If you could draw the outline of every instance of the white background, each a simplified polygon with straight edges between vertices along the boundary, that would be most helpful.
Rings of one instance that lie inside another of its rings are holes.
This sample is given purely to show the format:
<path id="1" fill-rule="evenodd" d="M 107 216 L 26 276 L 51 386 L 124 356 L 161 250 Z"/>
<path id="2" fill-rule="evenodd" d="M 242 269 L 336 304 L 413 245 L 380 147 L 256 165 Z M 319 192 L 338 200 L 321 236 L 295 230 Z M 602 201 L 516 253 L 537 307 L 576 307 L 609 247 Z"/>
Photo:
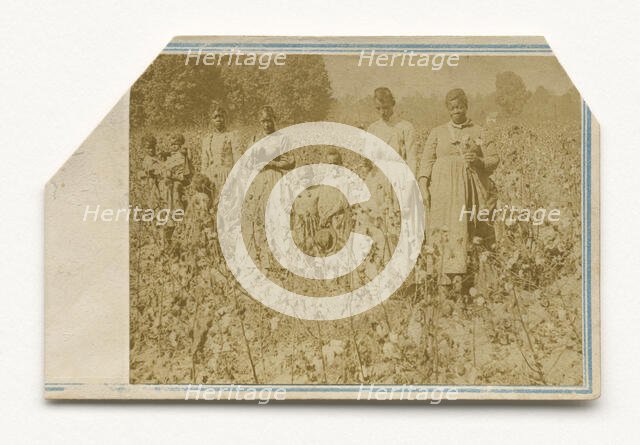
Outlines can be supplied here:
<path id="1" fill-rule="evenodd" d="M 334 8 L 328 0 L 255 2 L 243 1 L 154 2 L 73 1 L 45 3 L 23 0 L 3 3 L 0 18 L 0 156 L 0 297 L 0 442 L 28 442 L 170 442 L 301 443 L 357 441 L 367 443 L 515 442 L 520 443 L 637 443 L 639 411 L 640 253 L 638 194 L 640 190 L 639 80 L 640 5 L 634 1 L 603 2 L 561 1 L 492 2 L 488 1 L 339 1 Z M 43 186 L 48 179 L 92 130 L 174 34 L 317 35 L 544 35 L 602 125 L 602 398 L 588 403 L 451 403 L 434 407 L 420 402 L 412 405 L 291 403 L 270 405 L 205 403 L 48 403 L 43 400 Z"/>

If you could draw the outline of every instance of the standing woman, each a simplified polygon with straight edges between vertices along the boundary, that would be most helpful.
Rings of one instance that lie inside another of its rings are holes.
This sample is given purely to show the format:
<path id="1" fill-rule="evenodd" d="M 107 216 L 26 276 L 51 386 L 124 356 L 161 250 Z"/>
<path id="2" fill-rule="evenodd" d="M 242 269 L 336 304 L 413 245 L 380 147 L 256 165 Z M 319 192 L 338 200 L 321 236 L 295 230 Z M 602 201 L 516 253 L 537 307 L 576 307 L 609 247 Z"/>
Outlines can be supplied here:
<path id="1" fill-rule="evenodd" d="M 379 87 L 374 90 L 374 105 L 381 119 L 374 122 L 366 130 L 381 139 L 397 151 L 398 153 L 409 166 L 414 174 L 416 170 L 416 154 L 414 144 L 414 128 L 411 123 L 398 117 L 394 112 L 395 100 L 392 93 L 388 87 Z"/>
<path id="2" fill-rule="evenodd" d="M 259 174 L 256 179 L 261 185 L 258 189 L 261 193 L 260 199 L 268 197 L 276 183 L 281 179 L 283 175 L 295 167 L 295 159 L 290 151 L 280 156 L 269 162 Z M 276 132 L 276 117 L 273 108 L 268 105 L 264 105 L 259 113 L 259 121 L 260 129 L 253 139 L 253 143 Z M 263 147 L 263 153 L 258 153 L 259 158 L 262 154 L 268 157 L 270 149 L 289 147 L 289 140 L 283 135 L 277 134 L 272 136 L 271 141 L 268 146 Z"/>
<path id="3" fill-rule="evenodd" d="M 264 232 L 264 210 L 269 196 L 280 179 L 289 171 L 295 167 L 295 158 L 291 152 L 287 152 L 268 162 L 255 179 L 257 195 L 253 197 L 255 214 L 253 220 L 254 234 L 249 243 L 249 252 L 253 250 L 260 260 L 264 268 L 270 268 L 270 257 L 258 247 L 259 242 L 255 239 L 266 239 Z M 287 149 L 290 145 L 288 139 L 283 135 L 276 133 L 276 118 L 273 107 L 266 105 L 261 108 L 258 116 L 260 129 L 253 139 L 252 144 L 267 136 L 272 136 L 268 143 L 262 147 L 262 151 L 257 154 L 257 161 L 261 162 L 261 158 L 268 159 L 272 150 Z"/>
<path id="4" fill-rule="evenodd" d="M 211 115 L 212 131 L 203 138 L 201 156 L 201 167 L 200 172 L 210 180 L 214 190 L 219 193 L 227 178 L 234 164 L 240 156 L 239 145 L 239 139 L 236 132 L 228 130 L 229 120 L 227 111 L 217 102 L 212 103 Z M 218 197 L 213 197 L 216 202 Z"/>
<path id="5" fill-rule="evenodd" d="M 415 130 L 411 123 L 398 117 L 395 111 L 396 102 L 390 89 L 386 87 L 379 87 L 374 90 L 374 105 L 380 119 L 374 122 L 368 127 L 367 131 L 376 136 L 395 150 L 409 167 L 412 173 L 416 175 L 417 161 L 415 142 Z M 396 193 L 387 178 L 382 178 L 377 170 L 370 170 L 366 182 L 377 190 L 372 201 L 375 207 L 370 214 L 383 221 L 383 231 L 387 240 L 386 245 L 390 247 L 389 236 L 389 228 L 399 224 L 398 215 L 390 214 L 387 207 Z M 400 192 L 403 196 L 397 197 L 408 203 L 407 208 L 400 209 L 400 213 L 407 213 L 401 217 L 406 217 L 415 222 L 422 216 L 418 214 L 418 203 L 420 198 L 416 190 L 410 186 Z M 402 170 L 400 165 L 383 152 L 375 154 L 378 160 L 385 162 L 387 169 L 396 172 L 399 178 L 403 184 L 411 184 L 410 178 L 402 178 Z M 399 245 L 398 248 L 408 252 L 415 241 L 408 238 L 406 245 Z M 385 251 L 390 252 L 390 248 L 384 248 Z M 414 229 L 418 228 L 414 225 Z"/>
<path id="6" fill-rule="evenodd" d="M 483 139 L 483 129 L 467 118 L 468 101 L 465 92 L 461 89 L 453 89 L 447 93 L 445 100 L 451 119 L 448 123 L 435 128 L 431 131 L 425 145 L 418 175 L 420 185 L 425 195 L 430 197 L 428 232 L 428 243 L 440 250 L 442 273 L 460 283 L 467 270 L 467 250 L 470 240 L 475 238 L 489 248 L 495 237 L 493 226 L 486 222 L 479 221 L 473 216 L 484 209 L 491 213 L 495 207 L 496 199 L 495 187 L 490 177 L 500 161 L 492 143 Z"/>

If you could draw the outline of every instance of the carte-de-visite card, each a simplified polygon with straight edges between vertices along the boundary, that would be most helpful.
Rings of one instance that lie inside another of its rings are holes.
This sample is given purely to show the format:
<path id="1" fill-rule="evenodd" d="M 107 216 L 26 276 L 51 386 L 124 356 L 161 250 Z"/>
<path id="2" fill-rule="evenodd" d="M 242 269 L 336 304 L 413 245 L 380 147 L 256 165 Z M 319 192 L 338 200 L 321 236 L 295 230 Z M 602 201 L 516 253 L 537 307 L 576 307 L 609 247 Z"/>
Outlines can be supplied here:
<path id="1" fill-rule="evenodd" d="M 172 40 L 46 186 L 45 215 L 46 278 L 45 397 L 53 399 L 281 400 L 286 399 L 418 400 L 489 399 L 594 399 L 600 394 L 599 337 L 599 128 L 589 108 L 542 37 L 179 37 Z"/>

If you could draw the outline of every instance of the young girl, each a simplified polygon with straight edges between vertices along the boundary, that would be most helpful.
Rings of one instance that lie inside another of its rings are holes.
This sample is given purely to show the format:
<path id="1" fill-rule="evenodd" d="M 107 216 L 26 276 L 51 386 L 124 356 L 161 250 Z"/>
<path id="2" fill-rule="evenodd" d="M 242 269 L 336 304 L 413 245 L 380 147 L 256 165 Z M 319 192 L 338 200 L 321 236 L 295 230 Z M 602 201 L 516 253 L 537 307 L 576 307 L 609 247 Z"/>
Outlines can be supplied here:
<path id="1" fill-rule="evenodd" d="M 165 201 L 169 209 L 173 210 L 183 208 L 183 196 L 184 186 L 189 180 L 191 173 L 187 151 L 185 145 L 185 137 L 181 134 L 176 134 L 172 136 L 170 144 L 170 150 L 163 166 L 163 170 L 165 182 Z"/>
<path id="2" fill-rule="evenodd" d="M 142 180 L 143 194 L 145 201 L 144 205 L 146 208 L 157 209 L 161 203 L 161 188 L 160 183 L 161 165 L 161 161 L 158 156 L 157 151 L 157 140 L 154 136 L 147 134 L 142 137 L 141 142 L 141 146 L 144 153 L 144 157 L 142 161 L 142 168 L 137 177 Z"/>
<path id="3" fill-rule="evenodd" d="M 211 194 L 213 194 L 212 185 L 209 179 L 202 174 L 198 173 L 193 177 L 192 185 L 194 192 L 190 198 L 187 207 L 184 222 L 187 242 L 193 247 L 206 244 L 203 239 L 205 226 L 207 228 L 208 222 L 213 221 Z"/>

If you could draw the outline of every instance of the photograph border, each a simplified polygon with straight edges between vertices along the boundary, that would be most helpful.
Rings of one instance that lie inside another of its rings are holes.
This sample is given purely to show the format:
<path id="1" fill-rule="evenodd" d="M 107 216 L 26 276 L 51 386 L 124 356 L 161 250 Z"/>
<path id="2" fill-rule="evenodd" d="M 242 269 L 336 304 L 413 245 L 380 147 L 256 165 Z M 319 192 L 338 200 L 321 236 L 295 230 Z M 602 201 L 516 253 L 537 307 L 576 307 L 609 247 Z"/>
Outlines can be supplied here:
<path id="1" fill-rule="evenodd" d="M 455 392 L 457 399 L 594 399 L 600 396 L 599 245 L 599 129 L 584 99 L 582 105 L 582 166 L 582 294 L 583 386 L 476 386 L 444 385 L 375 385 L 355 384 L 333 385 L 305 384 L 283 385 L 226 385 L 95 383 L 45 383 L 46 398 L 109 399 L 184 399 L 197 388 L 201 391 L 209 390 L 226 394 L 266 391 L 286 390 L 286 399 L 338 399 L 377 400 L 376 394 L 385 393 L 388 399 L 413 400 L 417 394 L 428 392 L 443 394 Z M 408 50 L 426 50 L 430 52 L 460 53 L 478 55 L 512 55 L 519 54 L 553 56 L 551 49 L 546 43 L 494 43 L 480 44 L 458 43 L 355 43 L 325 42 L 321 37 L 311 42 L 302 42 L 293 37 L 285 38 L 294 42 L 248 41 L 244 38 L 229 37 L 179 38 L 175 39 L 163 50 L 162 54 L 183 54 L 190 50 L 206 49 L 211 51 L 234 48 L 259 51 L 283 51 L 287 53 L 342 54 L 374 49 L 389 52 L 400 52 Z M 540 38 L 512 37 L 516 41 L 545 41 Z M 420 37 L 404 37 L 405 41 L 421 41 Z M 433 37 L 428 40 L 451 40 L 449 37 Z M 371 40 L 395 40 L 391 38 L 371 38 Z M 228 400 L 226 396 L 215 400 Z M 470 40 L 478 38 L 464 37 Z"/>

